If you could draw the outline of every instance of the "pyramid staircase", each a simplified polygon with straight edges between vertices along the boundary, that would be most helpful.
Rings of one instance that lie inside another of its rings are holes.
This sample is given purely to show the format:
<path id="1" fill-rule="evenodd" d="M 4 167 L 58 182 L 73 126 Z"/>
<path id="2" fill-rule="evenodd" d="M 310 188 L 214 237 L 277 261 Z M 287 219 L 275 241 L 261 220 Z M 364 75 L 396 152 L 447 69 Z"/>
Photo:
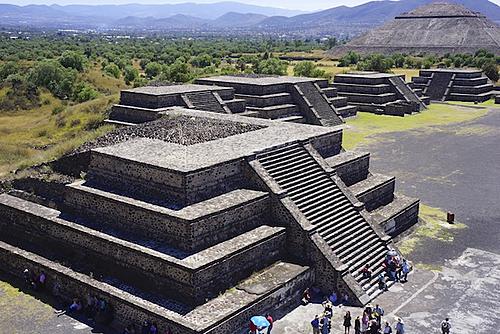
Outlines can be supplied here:
<path id="1" fill-rule="evenodd" d="M 420 106 L 420 110 L 422 110 L 426 109 L 426 106 L 421 99 L 406 83 L 402 77 L 398 76 L 394 76 L 394 77 L 389 78 L 389 80 L 398 91 L 402 97 L 408 101 Z"/>
<path id="2" fill-rule="evenodd" d="M 486 76 L 484 76 L 481 70 L 467 69 L 430 69 L 426 70 L 420 70 L 419 76 L 412 78 L 412 86 L 415 91 L 421 90 L 423 94 L 429 96 L 432 100 L 441 101 L 484 102 L 496 95 L 493 85 Z"/>
<path id="3" fill-rule="evenodd" d="M 181 95 L 186 104 L 188 108 L 192 108 L 200 110 L 222 113 L 231 113 L 230 109 L 222 103 L 222 99 L 218 96 L 216 92 L 208 91 L 201 91 L 199 92 L 192 92 Z"/>
<path id="4" fill-rule="evenodd" d="M 287 195 L 328 245 L 336 256 L 347 266 L 349 271 L 356 281 L 368 295 L 375 295 L 379 293 L 376 280 L 376 275 L 384 270 L 382 264 L 384 257 L 388 250 L 388 239 L 369 222 L 363 214 L 355 207 L 353 198 L 349 198 L 346 193 L 309 152 L 300 144 L 295 144 L 258 155 L 257 159 L 272 179 L 285 191 Z M 374 274 L 372 280 L 364 280 L 359 273 L 360 269 L 368 263 Z"/>
<path id="5" fill-rule="evenodd" d="M 328 99 L 317 83 L 311 81 L 308 81 L 295 84 L 295 89 L 302 93 L 300 95 L 307 99 L 307 100 L 314 110 L 314 114 L 317 115 L 318 120 L 321 125 L 326 126 L 332 126 L 341 125 L 343 122 L 342 118 L 337 114 L 337 112 Z"/>
<path id="6" fill-rule="evenodd" d="M 348 98 L 346 97 L 339 96 L 337 89 L 330 84 L 325 87 L 320 87 L 321 91 L 325 94 L 329 102 L 335 110 L 337 114 L 343 118 L 355 117 L 357 113 L 357 106 L 349 105 L 348 102 Z"/>

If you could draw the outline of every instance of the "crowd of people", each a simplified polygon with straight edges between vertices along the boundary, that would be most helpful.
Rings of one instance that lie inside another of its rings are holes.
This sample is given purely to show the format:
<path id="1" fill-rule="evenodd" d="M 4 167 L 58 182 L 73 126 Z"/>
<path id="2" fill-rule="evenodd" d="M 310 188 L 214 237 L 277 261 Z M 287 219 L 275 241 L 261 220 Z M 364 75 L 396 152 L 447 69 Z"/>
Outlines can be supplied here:
<path id="1" fill-rule="evenodd" d="M 344 334 L 350 334 L 352 328 L 354 334 L 404 334 L 405 332 L 404 324 L 401 318 L 397 318 L 395 323 L 392 325 L 387 321 L 383 321 L 384 309 L 377 304 L 375 307 L 368 305 L 363 311 L 362 316 L 358 316 L 353 320 L 350 311 L 346 311 L 343 317 Z M 329 303 L 324 303 L 324 312 L 315 316 L 311 323 L 313 334 L 329 334 L 331 329 L 331 320 L 333 313 Z"/>

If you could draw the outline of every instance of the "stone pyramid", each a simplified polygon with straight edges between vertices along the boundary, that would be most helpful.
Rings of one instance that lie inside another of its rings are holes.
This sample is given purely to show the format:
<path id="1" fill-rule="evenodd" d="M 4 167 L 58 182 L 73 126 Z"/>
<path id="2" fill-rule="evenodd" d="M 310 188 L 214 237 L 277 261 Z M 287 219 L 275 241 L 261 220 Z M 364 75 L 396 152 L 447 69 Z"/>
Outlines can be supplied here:
<path id="1" fill-rule="evenodd" d="M 483 14 L 472 11 L 458 4 L 440 3 L 433 3 L 415 9 L 407 13 L 403 13 L 391 21 L 378 28 L 374 29 L 342 46 L 336 47 L 329 51 L 330 56 L 339 57 L 351 51 L 363 54 L 377 53 L 386 54 L 398 53 L 411 54 L 433 54 L 442 55 L 448 53 L 473 53 L 480 49 L 485 49 L 496 54 L 500 53 L 500 30 L 498 25 L 486 18 Z"/>

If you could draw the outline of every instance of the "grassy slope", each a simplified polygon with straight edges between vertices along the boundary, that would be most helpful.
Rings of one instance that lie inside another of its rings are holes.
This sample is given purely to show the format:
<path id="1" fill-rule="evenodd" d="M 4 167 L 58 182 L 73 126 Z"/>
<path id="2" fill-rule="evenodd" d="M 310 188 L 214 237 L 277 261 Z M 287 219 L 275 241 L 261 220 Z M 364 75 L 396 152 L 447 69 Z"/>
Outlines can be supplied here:
<path id="1" fill-rule="evenodd" d="M 359 112 L 356 118 L 347 121 L 348 128 L 344 131 L 343 144 L 346 149 L 352 149 L 362 144 L 369 143 L 375 135 L 393 132 L 405 131 L 445 124 L 455 123 L 469 121 L 487 114 L 488 109 L 484 108 L 483 109 L 461 108 L 453 105 L 439 104 L 431 104 L 428 109 L 420 113 L 411 116 L 401 117 L 378 115 L 363 112 Z M 492 102 L 486 102 L 482 105 L 488 105 Z"/>
<path id="2" fill-rule="evenodd" d="M 12 170 L 54 159 L 75 148 L 84 142 L 103 134 L 110 130 L 112 126 L 98 126 L 105 118 L 112 104 L 118 100 L 118 92 L 127 86 L 120 80 L 102 75 L 98 68 L 92 68 L 83 74 L 86 80 L 92 83 L 101 94 L 97 99 L 85 103 L 63 106 L 63 102 L 55 98 L 49 92 L 42 92 L 41 100 L 46 102 L 39 108 L 11 113 L 5 112 L 0 112 L 0 177 Z M 53 108 L 64 106 L 64 111 L 56 115 L 52 114 Z"/>

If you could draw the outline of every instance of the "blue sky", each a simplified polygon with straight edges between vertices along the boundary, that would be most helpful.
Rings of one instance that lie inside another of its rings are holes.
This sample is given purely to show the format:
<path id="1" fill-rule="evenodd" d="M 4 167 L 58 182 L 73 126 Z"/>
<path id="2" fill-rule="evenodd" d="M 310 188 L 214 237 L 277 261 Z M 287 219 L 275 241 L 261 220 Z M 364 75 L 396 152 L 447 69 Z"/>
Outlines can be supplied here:
<path id="1" fill-rule="evenodd" d="M 258 5 L 279 7 L 284 8 L 306 10 L 324 9 L 342 5 L 353 6 L 368 2 L 368 0 L 231 0 L 245 3 Z M 106 4 L 141 3 L 146 4 L 155 4 L 178 3 L 186 2 L 207 3 L 218 2 L 224 0 L 149 0 L 145 1 L 135 0 L 51 0 L 0 0 L 0 3 L 8 3 L 20 5 L 33 4 L 52 4 L 54 3 L 63 5 L 68 4 L 89 4 L 91 5 Z M 500 5 L 500 0 L 490 0 L 493 2 Z"/>

